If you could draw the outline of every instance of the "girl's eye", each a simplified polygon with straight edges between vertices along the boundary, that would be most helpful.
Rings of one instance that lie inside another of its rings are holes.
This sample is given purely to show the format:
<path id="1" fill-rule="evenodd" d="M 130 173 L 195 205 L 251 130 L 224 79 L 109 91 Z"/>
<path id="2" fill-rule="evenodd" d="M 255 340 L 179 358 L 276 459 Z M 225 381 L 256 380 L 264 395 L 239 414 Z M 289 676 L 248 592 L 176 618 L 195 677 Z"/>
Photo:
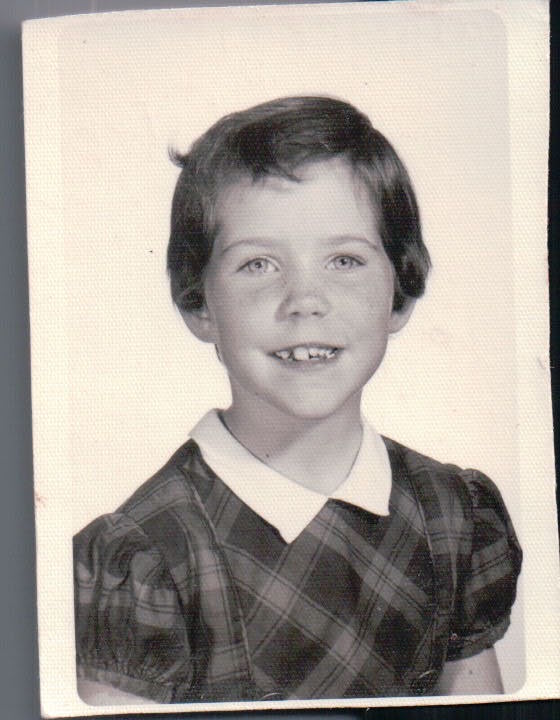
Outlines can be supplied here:
<path id="1" fill-rule="evenodd" d="M 364 264 L 363 262 L 352 256 L 346 256 L 338 256 L 329 261 L 327 266 L 329 269 L 340 270 L 346 270 L 353 269 Z"/>
<path id="2" fill-rule="evenodd" d="M 254 274 L 266 274 L 277 271 L 273 263 L 269 260 L 265 258 L 256 258 L 244 264 L 239 270 Z"/>

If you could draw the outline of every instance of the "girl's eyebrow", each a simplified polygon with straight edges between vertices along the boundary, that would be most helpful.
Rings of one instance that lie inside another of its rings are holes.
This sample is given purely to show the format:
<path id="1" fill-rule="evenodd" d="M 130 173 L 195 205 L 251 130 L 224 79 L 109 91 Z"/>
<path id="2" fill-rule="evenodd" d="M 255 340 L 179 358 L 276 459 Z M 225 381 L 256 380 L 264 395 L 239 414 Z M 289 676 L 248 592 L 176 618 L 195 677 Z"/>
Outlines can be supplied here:
<path id="1" fill-rule="evenodd" d="M 240 246 L 259 247 L 264 247 L 262 246 L 270 247 L 274 242 L 271 238 L 268 242 L 266 238 L 241 238 L 241 239 L 233 241 L 221 249 L 220 256 L 222 256 L 233 249 Z"/>
<path id="2" fill-rule="evenodd" d="M 328 238 L 325 242 L 330 245 L 341 245 L 347 243 L 359 243 L 374 248 L 378 247 L 380 240 L 378 237 L 373 238 L 363 235 L 343 234 L 345 235 L 338 235 Z"/>
<path id="3" fill-rule="evenodd" d="M 261 248 L 266 248 L 277 247 L 278 241 L 273 238 L 259 237 L 243 238 L 233 241 L 221 249 L 220 256 L 222 256 L 231 250 L 239 246 Z M 323 242 L 326 245 L 333 247 L 349 243 L 358 243 L 375 249 L 379 246 L 379 242 L 364 235 L 342 234 L 344 235 L 337 235 L 326 238 Z"/>

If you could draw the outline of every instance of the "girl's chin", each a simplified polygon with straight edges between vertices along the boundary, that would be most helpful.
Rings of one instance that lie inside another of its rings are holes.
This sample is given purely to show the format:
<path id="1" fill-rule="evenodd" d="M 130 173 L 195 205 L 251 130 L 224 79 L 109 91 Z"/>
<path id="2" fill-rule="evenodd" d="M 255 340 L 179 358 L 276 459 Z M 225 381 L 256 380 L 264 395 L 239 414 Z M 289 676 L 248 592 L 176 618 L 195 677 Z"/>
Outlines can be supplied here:
<path id="1" fill-rule="evenodd" d="M 306 397 L 288 398 L 284 397 L 272 403 L 274 407 L 288 422 L 307 421 L 324 421 L 340 416 L 350 421 L 353 415 L 360 419 L 360 397 L 344 398 L 341 402 L 335 402 L 331 392 L 330 398 L 326 393 L 324 397 Z"/>
<path id="2" fill-rule="evenodd" d="M 276 391 L 271 382 L 268 386 L 264 383 L 246 385 L 232 382 L 232 401 L 231 410 L 237 417 L 239 422 L 243 422 L 242 418 L 246 418 L 248 425 L 262 424 L 263 428 L 267 426 L 308 421 L 318 422 L 338 418 L 347 422 L 360 421 L 361 415 L 361 397 L 363 388 L 358 379 L 352 386 L 341 383 L 333 387 L 332 383 L 304 382 L 300 375 L 298 382 L 282 383 Z"/>

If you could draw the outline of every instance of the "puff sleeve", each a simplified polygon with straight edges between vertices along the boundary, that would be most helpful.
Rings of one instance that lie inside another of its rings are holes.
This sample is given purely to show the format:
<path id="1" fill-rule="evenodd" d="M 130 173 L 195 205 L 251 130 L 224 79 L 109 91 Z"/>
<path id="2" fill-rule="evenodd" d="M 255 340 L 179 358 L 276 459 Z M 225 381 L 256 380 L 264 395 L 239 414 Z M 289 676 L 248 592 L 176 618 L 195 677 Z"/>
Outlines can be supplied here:
<path id="1" fill-rule="evenodd" d="M 491 480 L 478 471 L 468 470 L 462 473 L 471 502 L 467 512 L 469 532 L 464 535 L 461 560 L 459 566 L 454 612 L 451 623 L 447 660 L 454 660 L 470 657 L 491 646 L 504 635 L 509 625 L 511 608 L 515 600 L 518 575 L 521 569 L 522 553 L 510 518 L 499 491 Z"/>
<path id="2" fill-rule="evenodd" d="M 125 515 L 116 513 L 99 517 L 74 537 L 75 622 L 77 667 L 78 677 L 109 684 L 121 690 L 161 702 L 172 702 L 176 688 L 189 683 L 192 673 L 187 631 L 179 597 L 172 578 L 161 555 L 141 528 Z"/>

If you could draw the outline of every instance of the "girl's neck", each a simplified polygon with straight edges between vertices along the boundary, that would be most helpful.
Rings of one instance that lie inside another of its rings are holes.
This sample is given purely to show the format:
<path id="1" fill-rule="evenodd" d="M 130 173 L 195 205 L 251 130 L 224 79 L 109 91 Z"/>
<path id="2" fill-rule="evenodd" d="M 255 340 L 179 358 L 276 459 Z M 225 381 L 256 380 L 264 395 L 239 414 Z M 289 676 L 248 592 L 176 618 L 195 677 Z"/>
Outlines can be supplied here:
<path id="1" fill-rule="evenodd" d="M 287 417 L 281 413 L 241 412 L 235 403 L 222 413 L 222 418 L 232 435 L 262 462 L 285 476 L 307 488 L 326 495 L 331 494 L 347 477 L 361 445 L 362 433 L 359 401 L 352 406 L 328 418 L 314 419 Z"/>

